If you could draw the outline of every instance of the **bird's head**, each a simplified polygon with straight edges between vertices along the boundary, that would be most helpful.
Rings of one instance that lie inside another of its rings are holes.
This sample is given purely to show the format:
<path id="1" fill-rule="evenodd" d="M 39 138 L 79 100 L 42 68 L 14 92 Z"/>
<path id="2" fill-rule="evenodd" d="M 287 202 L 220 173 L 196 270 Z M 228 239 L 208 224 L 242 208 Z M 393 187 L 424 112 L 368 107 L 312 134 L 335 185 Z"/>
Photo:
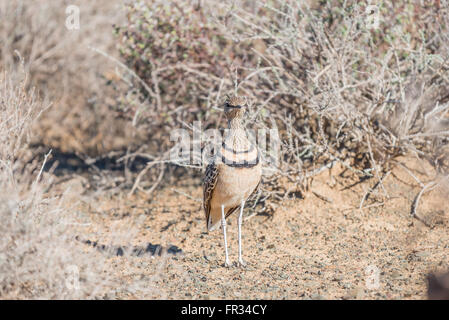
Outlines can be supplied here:
<path id="1" fill-rule="evenodd" d="M 224 104 L 224 111 L 226 116 L 228 120 L 238 119 L 242 119 L 244 115 L 247 108 L 247 98 L 235 95 L 234 95 L 232 96 L 227 96 L 227 98 Z"/>

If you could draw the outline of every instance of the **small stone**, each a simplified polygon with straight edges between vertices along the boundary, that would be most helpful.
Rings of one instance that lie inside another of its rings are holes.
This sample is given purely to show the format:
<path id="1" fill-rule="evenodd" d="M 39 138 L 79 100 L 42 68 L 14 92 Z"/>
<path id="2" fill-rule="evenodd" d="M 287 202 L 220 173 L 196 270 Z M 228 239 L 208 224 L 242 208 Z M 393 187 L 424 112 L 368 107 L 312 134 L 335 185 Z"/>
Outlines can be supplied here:
<path id="1" fill-rule="evenodd" d="M 281 272 L 279 275 L 279 278 L 284 280 L 289 278 L 289 276 L 285 273 Z"/>
<path id="2" fill-rule="evenodd" d="M 350 283 L 343 283 L 342 287 L 343 285 L 343 288 L 347 289 L 350 289 L 352 287 Z"/>
<path id="3" fill-rule="evenodd" d="M 419 257 L 423 258 L 421 257 L 426 257 L 430 255 L 431 254 L 427 251 L 419 251 L 421 252 L 417 252 L 416 251 L 415 256 Z"/>
<path id="4" fill-rule="evenodd" d="M 355 288 L 351 290 L 350 289 L 346 295 L 345 295 L 344 299 L 363 299 L 365 296 L 365 291 L 364 289 L 359 287 L 360 288 Z"/>
<path id="5" fill-rule="evenodd" d="M 343 280 L 343 277 L 341 275 L 337 275 L 333 277 L 332 281 L 336 281 L 339 282 Z"/>
<path id="6" fill-rule="evenodd" d="M 319 283 L 315 281 L 309 281 L 305 283 L 304 284 L 303 286 L 307 288 L 317 288 L 319 285 Z"/>

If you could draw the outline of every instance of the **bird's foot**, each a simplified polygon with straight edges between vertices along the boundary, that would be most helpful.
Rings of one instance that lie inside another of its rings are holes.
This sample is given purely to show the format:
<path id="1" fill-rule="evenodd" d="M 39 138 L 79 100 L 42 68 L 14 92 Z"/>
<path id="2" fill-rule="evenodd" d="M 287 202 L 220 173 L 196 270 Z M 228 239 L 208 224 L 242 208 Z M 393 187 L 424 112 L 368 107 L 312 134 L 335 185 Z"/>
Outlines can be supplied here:
<path id="1" fill-rule="evenodd" d="M 247 264 L 246 263 L 242 258 L 240 258 L 238 264 L 239 267 L 246 267 Z"/>
<path id="2" fill-rule="evenodd" d="M 231 267 L 231 263 L 229 259 L 227 259 L 224 264 L 223 266 L 227 268 L 230 268 Z"/>

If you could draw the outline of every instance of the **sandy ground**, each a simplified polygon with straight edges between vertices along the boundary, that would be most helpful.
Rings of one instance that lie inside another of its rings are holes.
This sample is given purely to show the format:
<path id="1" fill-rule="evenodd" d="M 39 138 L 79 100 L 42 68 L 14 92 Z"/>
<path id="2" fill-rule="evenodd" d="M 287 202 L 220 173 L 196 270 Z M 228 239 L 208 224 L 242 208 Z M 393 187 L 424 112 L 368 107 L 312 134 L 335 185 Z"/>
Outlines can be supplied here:
<path id="1" fill-rule="evenodd" d="M 344 173 L 337 175 L 339 168 L 332 170 L 335 179 L 331 180 L 328 173 L 324 173 L 313 181 L 311 188 L 304 199 L 290 199 L 285 201 L 272 216 L 256 215 L 243 222 L 243 252 L 248 267 L 223 267 L 224 255 L 221 230 L 207 234 L 200 199 L 202 195 L 201 181 L 184 179 L 172 187 L 168 186 L 149 197 L 140 193 L 129 198 L 125 193 L 110 197 L 101 194 L 82 202 L 78 208 L 89 222 L 89 226 L 80 230 L 84 237 L 105 243 L 143 245 L 149 242 L 166 245 L 173 244 L 183 249 L 183 255 L 178 257 L 111 257 L 110 261 L 130 284 L 137 277 L 147 277 L 154 289 L 144 294 L 118 292 L 117 297 L 127 299 L 140 298 L 187 299 L 426 299 L 426 276 L 429 272 L 447 270 L 449 258 L 448 210 L 445 206 L 447 193 L 440 189 L 423 195 L 417 211 L 425 224 L 410 215 L 411 202 L 422 187 L 404 168 L 398 167 L 383 181 L 384 188 L 378 188 L 364 203 L 364 209 L 359 209 L 361 199 L 376 179 L 348 188 L 354 181 Z M 419 161 L 400 159 L 424 184 L 434 173 Z M 237 261 L 237 234 L 236 217 L 230 216 L 228 234 L 231 261 Z"/>

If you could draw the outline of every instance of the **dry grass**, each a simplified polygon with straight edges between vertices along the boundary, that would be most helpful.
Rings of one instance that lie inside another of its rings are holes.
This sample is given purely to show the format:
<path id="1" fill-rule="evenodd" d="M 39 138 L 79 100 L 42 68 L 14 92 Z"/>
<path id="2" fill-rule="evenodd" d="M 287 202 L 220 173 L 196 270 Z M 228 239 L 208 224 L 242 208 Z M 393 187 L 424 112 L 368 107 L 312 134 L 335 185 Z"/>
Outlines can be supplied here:
<path id="1" fill-rule="evenodd" d="M 115 71 L 115 65 L 98 53 L 94 49 L 110 52 L 115 50 L 116 45 L 112 25 L 123 21 L 122 3 L 115 1 L 89 1 L 85 0 L 52 2 L 44 1 L 13 1 L 1 0 L 0 11 L 3 17 L 0 22 L 0 62 L 3 68 L 11 72 L 11 77 L 15 77 L 15 71 L 20 70 L 22 63 L 30 78 L 30 85 L 36 86 L 44 100 L 53 102 L 53 108 L 41 118 L 34 143 L 59 149 L 64 152 L 75 152 L 93 156 L 124 147 L 128 142 L 127 137 L 132 135 L 120 120 L 116 120 L 109 110 L 110 106 L 116 103 L 114 89 L 106 84 L 119 78 Z M 77 5 L 80 9 L 80 30 L 69 30 L 64 27 L 67 16 L 65 10 L 68 5 Z"/>
<path id="2" fill-rule="evenodd" d="M 153 284 L 159 279 L 166 258 L 162 257 L 157 260 L 149 258 L 132 259 L 125 251 L 126 263 L 111 263 L 109 252 L 85 251 L 85 245 L 75 240 L 81 229 L 90 223 L 83 214 L 75 210 L 82 202 L 95 206 L 95 198 L 80 196 L 80 187 L 76 180 L 58 179 L 53 173 L 54 167 L 44 170 L 45 165 L 51 156 L 51 152 L 33 159 L 30 147 L 31 129 L 44 110 L 48 108 L 37 96 L 34 89 L 28 89 L 26 76 L 16 84 L 18 73 L 13 80 L 4 72 L 0 78 L 1 115 L 0 128 L 0 136 L 8 138 L 0 140 L 0 215 L 2 222 L 0 229 L 0 299 L 91 299 L 98 298 L 107 299 L 137 295 L 141 297 L 154 297 L 155 292 L 162 294 Z M 135 220 L 132 225 L 115 229 L 115 240 L 119 239 L 121 245 L 127 245 L 132 241 L 136 231 L 143 227 Z M 136 271 L 120 272 L 123 266 Z M 142 269 L 147 270 L 149 276 L 141 277 Z"/>
<path id="3" fill-rule="evenodd" d="M 143 292 L 149 297 L 154 290 L 152 280 L 158 277 L 158 263 L 151 260 L 128 261 L 130 267 L 153 269 L 151 276 L 128 283 L 118 276 L 118 266 L 110 264 L 108 255 L 100 252 L 83 252 L 84 246 L 74 240 L 84 222 L 83 217 L 75 208 L 83 199 L 78 192 L 76 183 L 66 182 L 67 178 L 58 179 L 53 173 L 58 163 L 49 166 L 52 155 L 49 149 L 54 148 L 64 152 L 97 153 L 123 147 L 126 136 L 122 130 L 124 126 L 112 117 L 107 107 L 107 97 L 102 96 L 107 88 L 105 72 L 113 70 L 106 59 L 87 47 L 92 46 L 106 51 L 114 47 L 112 21 L 119 21 L 120 12 L 118 3 L 112 4 L 108 1 L 76 1 L 82 10 L 83 18 L 80 31 L 68 32 L 64 27 L 66 5 L 62 2 L 57 4 L 46 1 L 0 1 L 0 35 L 2 45 L 0 49 L 0 214 L 2 222 L 0 229 L 0 297 L 18 299 L 114 298 L 118 293 L 122 295 Z M 128 241 L 132 234 L 127 229 L 116 232 Z M 125 137 L 121 140 L 114 137 L 117 133 Z M 36 144 L 43 147 L 35 149 Z"/>

